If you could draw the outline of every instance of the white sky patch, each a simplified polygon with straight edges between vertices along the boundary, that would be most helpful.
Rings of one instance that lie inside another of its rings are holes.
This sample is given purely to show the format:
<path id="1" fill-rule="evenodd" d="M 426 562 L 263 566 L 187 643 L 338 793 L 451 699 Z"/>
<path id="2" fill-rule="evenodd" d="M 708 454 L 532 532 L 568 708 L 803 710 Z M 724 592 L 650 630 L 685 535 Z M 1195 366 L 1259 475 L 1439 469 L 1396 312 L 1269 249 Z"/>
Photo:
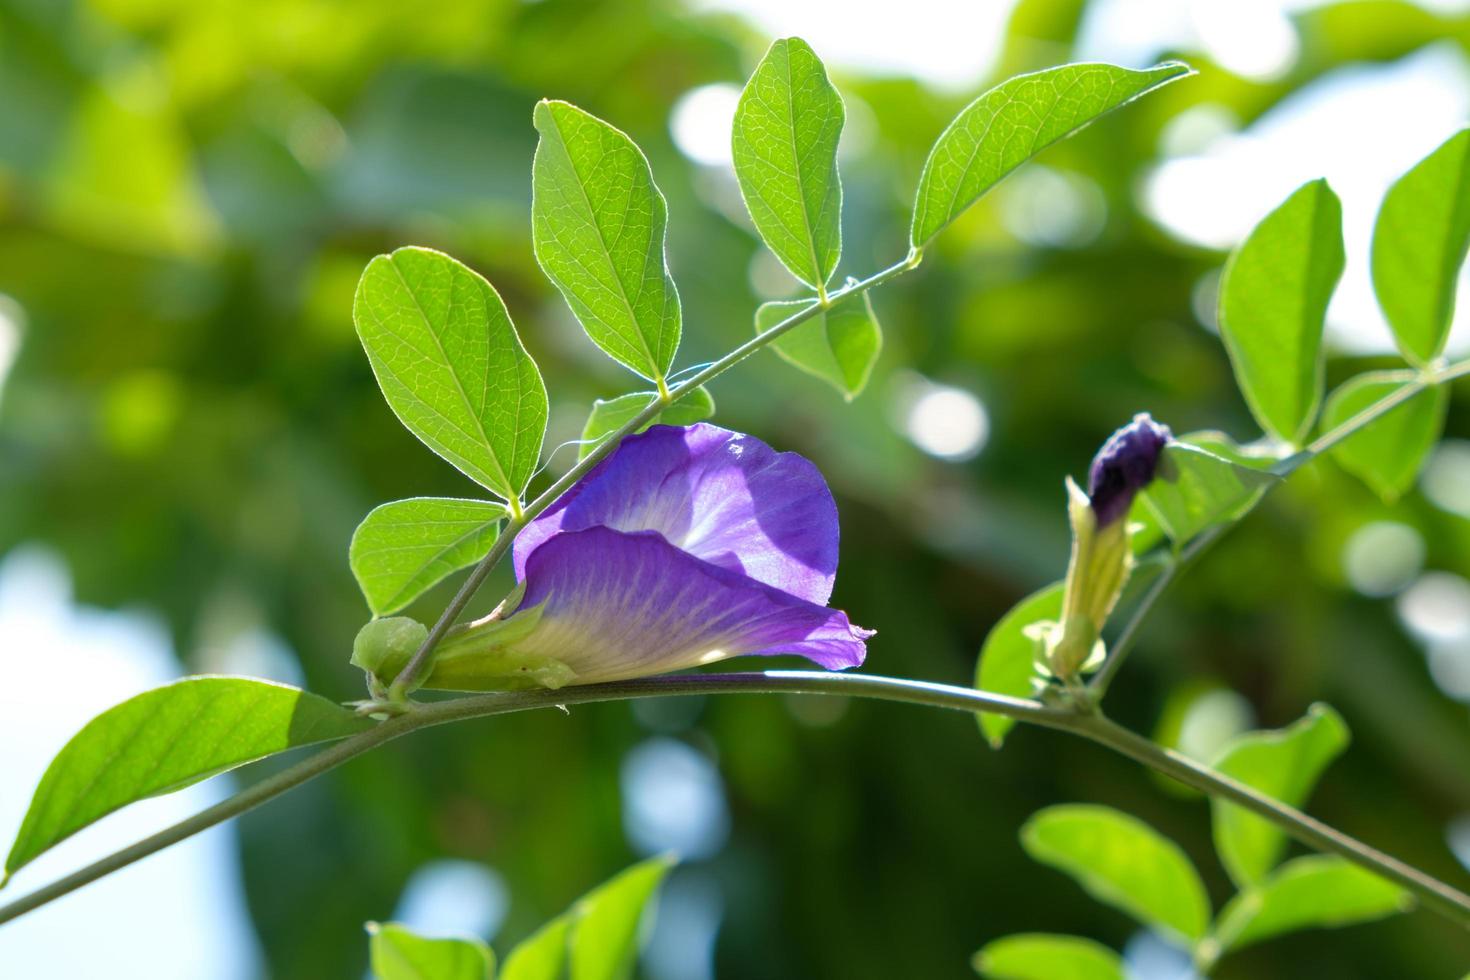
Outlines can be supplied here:
<path id="1" fill-rule="evenodd" d="M 493 938 L 505 920 L 511 898 L 509 889 L 502 876 L 489 867 L 472 861 L 444 859 L 427 863 L 416 870 L 405 887 L 391 919 L 423 935 L 440 937 L 473 936 L 488 940 Z"/>
<path id="2" fill-rule="evenodd" d="M 928 454 L 949 461 L 960 462 L 976 457 L 989 438 L 989 416 L 979 398 L 965 389 L 938 383 L 911 373 L 900 383 L 894 403 L 894 411 L 899 429 L 920 449 Z"/>
<path id="3" fill-rule="evenodd" d="M 2 401 L 7 378 L 20 350 L 24 317 L 22 309 L 16 301 L 7 295 L 0 293 L 0 401 Z"/>
<path id="4" fill-rule="evenodd" d="M 733 167 L 731 139 L 734 116 L 742 89 L 731 83 L 714 83 L 689 90 L 673 106 L 670 122 L 671 133 L 677 147 L 690 160 L 706 166 Z"/>
<path id="5" fill-rule="evenodd" d="M 1387 66 L 1353 65 L 1334 71 L 1288 97 L 1242 132 L 1219 134 L 1195 154 L 1170 157 L 1150 175 L 1143 186 L 1143 208 L 1168 231 L 1186 242 L 1217 248 L 1234 247 L 1260 219 L 1306 181 L 1325 176 L 1342 201 L 1347 264 L 1327 316 L 1333 339 L 1349 350 L 1366 353 L 1393 351 L 1392 337 L 1374 296 L 1368 267 L 1372 229 L 1383 195 L 1394 180 L 1465 125 L 1470 113 L 1470 62 L 1452 45 L 1436 45 Z M 1462 282 L 1450 351 L 1470 349 L 1470 297 Z"/>
<path id="6" fill-rule="evenodd" d="M 0 929 L 0 960 L 7 975 L 152 980 L 162 977 L 254 978 L 260 972 L 259 955 L 243 901 L 232 827 L 212 829 L 83 888 Z M 100 611 L 72 605 L 67 572 L 56 558 L 37 549 L 12 550 L 0 563 L 0 659 L 7 675 L 0 699 L 0 835 L 9 842 L 19 826 L 32 791 L 52 757 L 85 722 L 120 701 L 180 676 L 164 627 L 151 617 L 135 613 Z M 230 790 L 227 777 L 127 807 L 63 843 L 17 873 L 4 895 L 8 901 L 217 802 Z"/>

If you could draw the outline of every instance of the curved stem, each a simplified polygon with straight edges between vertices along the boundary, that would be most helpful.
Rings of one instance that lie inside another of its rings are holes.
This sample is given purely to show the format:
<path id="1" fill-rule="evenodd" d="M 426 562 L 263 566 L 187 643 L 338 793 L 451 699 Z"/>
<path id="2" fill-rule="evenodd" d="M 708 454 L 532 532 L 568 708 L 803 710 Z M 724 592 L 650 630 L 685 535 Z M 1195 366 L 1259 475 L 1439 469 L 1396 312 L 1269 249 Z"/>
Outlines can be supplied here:
<path id="1" fill-rule="evenodd" d="M 918 250 L 912 250 L 904 259 L 863 280 L 851 283 L 826 295 L 826 304 L 816 301 L 754 337 L 665 393 L 663 381 L 659 382 L 661 395 L 625 424 L 613 432 L 507 523 L 492 548 L 470 573 L 409 661 L 390 685 L 389 698 L 400 701 L 414 690 L 429 668 L 434 650 L 473 597 L 484 580 L 503 557 L 519 531 L 549 506 L 614 450 L 621 440 L 651 422 L 666 408 L 844 297 L 859 294 L 889 281 L 916 267 L 922 256 Z"/>
<path id="2" fill-rule="evenodd" d="M 1257 791 L 1158 746 L 1096 714 L 947 685 L 878 676 L 801 671 L 768 671 L 743 673 L 674 675 L 546 691 L 483 695 L 419 704 L 372 730 L 336 744 L 167 829 L 0 908 L 2 924 L 172 844 L 251 809 L 324 772 L 411 731 L 455 721 L 554 706 L 640 698 L 685 695 L 782 693 L 860 697 L 968 712 L 986 711 L 1085 737 L 1200 790 L 1246 807 L 1310 847 L 1342 856 L 1403 886 L 1431 908 L 1463 927 L 1470 928 L 1470 896 Z"/>

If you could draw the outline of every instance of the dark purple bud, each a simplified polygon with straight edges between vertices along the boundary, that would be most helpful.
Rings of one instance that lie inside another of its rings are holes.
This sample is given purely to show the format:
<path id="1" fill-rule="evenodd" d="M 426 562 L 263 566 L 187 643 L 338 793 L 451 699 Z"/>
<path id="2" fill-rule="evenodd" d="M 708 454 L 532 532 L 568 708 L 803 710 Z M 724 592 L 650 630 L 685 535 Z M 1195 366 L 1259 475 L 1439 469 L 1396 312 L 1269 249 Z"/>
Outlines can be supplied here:
<path id="1" fill-rule="evenodd" d="M 1088 493 L 1099 527 L 1105 526 L 1126 515 L 1137 492 L 1145 487 L 1154 477 L 1160 452 L 1173 436 L 1168 427 L 1154 422 L 1148 413 L 1139 413 L 1130 423 L 1113 434 L 1095 456 L 1089 472 Z"/>

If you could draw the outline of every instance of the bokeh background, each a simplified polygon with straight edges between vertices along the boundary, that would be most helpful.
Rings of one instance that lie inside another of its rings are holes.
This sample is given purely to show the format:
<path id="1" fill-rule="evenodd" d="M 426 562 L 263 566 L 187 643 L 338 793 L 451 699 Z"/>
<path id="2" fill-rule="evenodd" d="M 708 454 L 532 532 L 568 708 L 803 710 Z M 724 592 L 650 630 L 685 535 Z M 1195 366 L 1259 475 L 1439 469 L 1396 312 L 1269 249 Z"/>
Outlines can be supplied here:
<path id="1" fill-rule="evenodd" d="M 931 141 L 967 99 L 1001 76 L 1081 58 L 1139 65 L 1182 56 L 1200 73 L 1117 113 L 1015 175 L 932 246 L 921 270 L 874 294 L 887 345 L 870 388 L 852 405 L 765 353 L 717 382 L 718 421 L 814 458 L 830 478 L 844 519 L 843 561 L 834 602 L 877 629 L 867 670 L 967 684 L 987 628 L 1019 597 L 1061 575 L 1067 551 L 1062 486 L 1113 428 L 1144 408 L 1175 426 L 1256 438 L 1213 327 L 1214 284 L 1226 250 L 1296 184 L 1325 174 L 1344 199 L 1350 266 L 1332 310 L 1329 384 L 1386 362 L 1391 346 L 1365 275 L 1367 233 L 1386 184 L 1470 118 L 1470 16 L 1464 3 L 1173 0 L 878 2 L 472 0 L 0 0 L 0 835 L 8 841 L 46 760 L 90 714 L 180 672 L 238 671 L 293 681 L 342 700 L 362 696 L 348 646 L 368 613 L 345 566 L 351 529 L 379 501 L 474 489 L 399 426 L 379 396 L 349 319 L 354 283 L 370 256 L 406 243 L 441 247 L 486 273 L 504 296 L 553 393 L 549 447 L 576 437 L 591 400 L 631 390 L 634 379 L 588 343 L 532 259 L 529 234 L 531 107 L 543 95 L 571 100 L 626 129 L 645 149 L 670 205 L 669 255 L 687 316 L 680 366 L 711 359 L 749 336 L 754 306 L 793 287 L 747 226 L 728 162 L 728 126 L 739 87 L 773 35 L 802 34 L 824 56 L 848 102 L 844 274 L 864 275 L 901 257 L 916 177 Z M 398 915 L 436 932 L 478 931 L 501 949 L 640 854 L 681 851 L 642 970 L 650 978 L 965 977 L 973 950 L 1012 930 L 1071 930 L 1124 948 L 1139 978 L 1188 976 L 1178 956 L 1022 853 L 1015 832 L 1031 811 L 1056 801 L 1103 801 L 1138 815 L 1183 843 L 1221 903 L 1229 884 L 1211 853 L 1206 805 L 1113 756 L 1060 734 L 1020 730 L 995 754 L 967 718 L 880 704 L 770 698 L 611 705 L 465 723 L 397 743 L 240 820 L 0 930 L 0 971 L 8 977 L 313 978 L 362 976 L 365 920 Z M 1442 444 L 1415 491 L 1390 508 L 1326 461 L 1299 474 L 1217 547 L 1165 601 L 1112 695 L 1117 718 L 1202 757 L 1244 725 L 1284 725 L 1320 698 L 1342 711 L 1356 738 L 1311 802 L 1316 814 L 1464 887 L 1470 847 L 1470 384 L 1459 382 Z M 1470 939 L 1430 914 L 1336 932 L 1297 935 L 1225 960 L 1219 977 L 1459 977 L 1470 964 Z M 22 891 L 271 771 L 271 762 L 111 818 L 16 878 Z M 428 619 L 449 596 L 442 587 L 414 609 Z M 479 602 L 504 594 L 503 571 Z"/>

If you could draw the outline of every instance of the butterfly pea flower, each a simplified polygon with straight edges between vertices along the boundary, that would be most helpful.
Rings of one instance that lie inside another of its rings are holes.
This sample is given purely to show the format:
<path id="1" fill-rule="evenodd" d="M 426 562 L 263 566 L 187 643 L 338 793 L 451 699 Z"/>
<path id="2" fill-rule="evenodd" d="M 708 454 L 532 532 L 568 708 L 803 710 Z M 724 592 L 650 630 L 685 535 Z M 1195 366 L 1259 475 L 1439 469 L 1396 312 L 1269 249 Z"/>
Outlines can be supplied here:
<path id="1" fill-rule="evenodd" d="M 450 633 L 440 645 L 424 686 L 437 689 L 496 690 L 603 682 L 669 672 L 745 655 L 795 654 L 834 671 L 862 664 L 870 631 L 853 625 L 844 612 L 828 607 L 838 561 L 838 516 L 833 498 L 817 467 L 798 454 L 777 452 L 753 437 L 703 423 L 688 427 L 656 426 L 630 438 L 517 535 L 512 552 L 517 586 L 503 611 Z M 399 649 L 374 659 L 377 677 L 387 677 L 408 658 Z M 418 633 L 397 627 L 378 627 L 384 634 Z"/>
<path id="2" fill-rule="evenodd" d="M 1106 652 L 1099 636 L 1132 571 L 1131 528 L 1126 518 L 1136 495 L 1154 479 L 1160 454 L 1172 437 L 1168 427 L 1155 422 L 1147 413 L 1141 413 L 1107 440 L 1091 462 L 1086 494 L 1069 478 L 1067 482 L 1072 548 L 1065 585 L 1061 620 L 1035 623 L 1026 632 L 1037 644 L 1037 663 L 1044 671 L 1067 682 L 1101 664 Z"/>

